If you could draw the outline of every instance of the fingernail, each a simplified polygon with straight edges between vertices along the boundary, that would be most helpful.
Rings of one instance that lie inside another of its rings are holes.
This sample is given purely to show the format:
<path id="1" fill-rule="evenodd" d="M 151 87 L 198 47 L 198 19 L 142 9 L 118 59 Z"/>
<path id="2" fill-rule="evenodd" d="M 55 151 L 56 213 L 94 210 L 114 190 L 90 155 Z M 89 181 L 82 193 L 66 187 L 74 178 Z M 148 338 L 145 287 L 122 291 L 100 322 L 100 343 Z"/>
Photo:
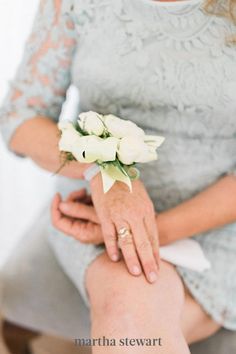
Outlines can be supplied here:
<path id="1" fill-rule="evenodd" d="M 132 268 L 132 272 L 134 275 L 138 275 L 142 272 L 141 271 L 140 267 L 137 266 L 133 266 Z"/>
<path id="2" fill-rule="evenodd" d="M 61 211 L 68 211 L 69 209 L 68 204 L 63 202 L 62 203 L 61 202 L 59 206 L 60 208 L 61 209 L 63 210 Z"/>
<path id="3" fill-rule="evenodd" d="M 117 261 L 119 260 L 119 256 L 117 254 L 113 254 L 111 257 L 112 261 L 116 262 Z"/>
<path id="4" fill-rule="evenodd" d="M 148 276 L 149 281 L 152 283 L 154 283 L 157 279 L 157 274 L 154 272 L 150 272 Z"/>

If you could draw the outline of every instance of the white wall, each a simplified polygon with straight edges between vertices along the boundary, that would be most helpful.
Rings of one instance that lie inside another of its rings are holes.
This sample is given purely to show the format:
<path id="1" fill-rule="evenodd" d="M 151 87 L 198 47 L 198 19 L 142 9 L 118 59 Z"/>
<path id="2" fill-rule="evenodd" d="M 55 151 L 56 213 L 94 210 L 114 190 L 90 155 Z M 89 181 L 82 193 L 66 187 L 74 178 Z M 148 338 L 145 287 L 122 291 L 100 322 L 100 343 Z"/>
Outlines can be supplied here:
<path id="1" fill-rule="evenodd" d="M 0 137 L 0 266 L 2 265 L 16 243 L 32 221 L 36 218 L 45 201 L 51 194 L 52 178 L 50 174 L 43 172 L 37 168 L 28 160 L 16 158 L 7 152 Z M 9 80 L 14 77 L 14 73 L 22 55 L 23 45 L 29 33 L 37 6 L 38 6 L 38 0 L 0 0 L 0 99 L 0 104 L 6 92 Z"/>

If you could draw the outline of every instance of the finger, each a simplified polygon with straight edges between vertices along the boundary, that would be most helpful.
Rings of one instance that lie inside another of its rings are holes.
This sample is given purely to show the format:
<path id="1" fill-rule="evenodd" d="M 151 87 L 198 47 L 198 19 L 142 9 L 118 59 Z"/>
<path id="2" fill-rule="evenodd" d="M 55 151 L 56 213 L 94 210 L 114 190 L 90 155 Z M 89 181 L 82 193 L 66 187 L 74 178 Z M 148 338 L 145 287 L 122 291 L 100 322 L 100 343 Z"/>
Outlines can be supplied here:
<path id="1" fill-rule="evenodd" d="M 133 225 L 132 226 L 132 231 L 134 236 L 134 240 L 137 252 L 138 255 L 142 265 L 145 275 L 147 279 L 150 283 L 154 283 L 157 279 L 157 274 L 158 270 L 157 266 L 152 249 L 152 246 L 149 239 L 149 235 L 148 235 L 143 221 L 141 222 L 137 222 Z"/>
<path id="2" fill-rule="evenodd" d="M 117 236 L 115 226 L 112 221 L 107 218 L 104 222 L 101 222 L 102 230 L 105 244 L 108 255 L 110 259 L 114 262 L 118 261 L 120 257 L 117 241 Z"/>
<path id="3" fill-rule="evenodd" d="M 91 222 L 85 222 L 77 219 L 73 219 L 71 220 L 70 229 L 70 235 L 74 237 L 76 239 L 83 243 L 94 243 L 98 244 L 103 243 L 103 237 L 100 226 Z"/>
<path id="4" fill-rule="evenodd" d="M 67 235 L 73 236 L 75 238 L 84 243 L 88 243 L 99 244 L 103 243 L 103 236 L 102 231 L 100 225 L 95 224 L 91 222 L 84 222 L 80 220 L 71 218 L 62 214 L 59 207 L 61 200 L 61 196 L 58 194 L 54 197 L 51 208 L 52 220 L 54 226 L 62 232 Z"/>
<path id="5" fill-rule="evenodd" d="M 104 240 L 101 227 L 100 225 L 90 222 L 85 222 L 83 226 L 81 227 L 84 227 L 84 232 L 80 234 L 78 234 L 76 238 L 80 240 L 82 243 L 93 244 L 99 245 L 100 244 L 104 243 Z"/>
<path id="6" fill-rule="evenodd" d="M 88 223 L 86 223 L 78 219 L 74 219 L 70 217 L 64 215 L 57 206 L 59 201 L 55 199 L 53 203 L 54 203 L 52 207 L 52 217 L 53 225 L 62 232 L 67 235 L 73 236 L 73 237 L 82 241 L 87 241 L 89 240 L 89 236 L 92 234 L 87 226 Z M 91 230 L 92 223 L 88 224 Z"/>
<path id="7" fill-rule="evenodd" d="M 159 238 L 157 224 L 155 214 L 153 215 L 148 215 L 148 216 L 144 218 L 144 222 L 147 232 L 149 235 L 149 239 L 151 243 L 153 252 L 158 268 L 159 270 L 160 266 L 160 262 L 159 243 Z"/>
<path id="8" fill-rule="evenodd" d="M 56 195 L 53 199 L 51 207 L 51 213 L 52 223 L 54 227 L 65 233 L 66 233 L 70 234 L 71 224 L 71 220 L 67 217 L 64 216 L 60 210 L 59 207 L 61 201 L 61 197 L 60 194 L 56 194 Z"/>
<path id="9" fill-rule="evenodd" d="M 61 214 L 61 213 L 59 209 L 59 205 L 62 199 L 60 194 L 58 192 L 54 197 L 51 204 L 51 216 L 53 224 L 54 224 L 54 222 L 58 220 L 59 218 L 60 220 Z"/>
<path id="10" fill-rule="evenodd" d="M 140 262 L 139 262 L 135 247 L 133 240 L 133 237 L 131 232 L 127 232 L 127 235 L 124 235 L 124 237 L 120 236 L 118 236 L 119 238 L 118 243 L 121 250 L 127 267 L 129 271 L 132 275 L 140 275 L 142 272 Z M 119 222 L 116 224 L 117 234 L 118 234 L 121 229 L 125 228 L 130 231 L 130 226 L 125 222 Z"/>
<path id="11" fill-rule="evenodd" d="M 83 200 L 83 204 L 84 203 L 88 205 L 93 205 L 92 199 L 91 195 L 87 195 Z"/>
<path id="12" fill-rule="evenodd" d="M 83 243 L 92 244 L 100 244 L 104 242 L 103 237 L 100 226 L 91 222 L 84 222 L 80 220 L 76 219 L 71 219 L 67 217 L 63 217 L 58 224 L 58 228 L 64 233 L 67 235 L 73 236 L 76 239 Z"/>
<path id="13" fill-rule="evenodd" d="M 74 201 L 78 199 L 79 199 L 79 200 L 84 198 L 87 197 L 87 190 L 84 188 L 82 188 L 82 189 L 71 192 L 67 197 L 65 201 Z"/>
<path id="14" fill-rule="evenodd" d="M 59 204 L 59 208 L 62 213 L 70 217 L 83 219 L 91 221 L 95 223 L 100 223 L 95 210 L 94 207 L 78 202 L 62 202 Z"/>
<path id="15" fill-rule="evenodd" d="M 82 189 L 78 191 L 75 191 L 69 194 L 65 201 L 67 202 L 70 201 L 82 201 L 87 205 L 93 205 L 91 195 L 88 194 L 86 189 Z"/>

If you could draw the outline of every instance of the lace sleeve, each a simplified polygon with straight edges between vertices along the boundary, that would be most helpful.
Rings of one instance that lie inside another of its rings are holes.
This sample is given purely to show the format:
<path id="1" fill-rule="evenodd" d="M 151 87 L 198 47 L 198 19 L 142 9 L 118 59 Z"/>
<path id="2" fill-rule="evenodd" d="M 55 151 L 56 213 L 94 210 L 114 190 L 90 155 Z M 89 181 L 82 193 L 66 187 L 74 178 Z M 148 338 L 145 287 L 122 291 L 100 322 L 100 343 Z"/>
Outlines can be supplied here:
<path id="1" fill-rule="evenodd" d="M 0 126 L 4 140 L 8 144 L 15 130 L 21 124 L 26 120 L 38 116 L 44 116 L 57 121 L 65 98 L 67 89 L 71 81 L 70 75 L 73 56 L 76 46 L 76 38 L 74 24 L 73 20 L 69 14 L 70 0 L 41 0 L 37 14 L 34 23 L 32 32 L 26 44 L 23 59 L 18 69 L 14 80 L 10 84 L 9 91 L 0 110 Z"/>

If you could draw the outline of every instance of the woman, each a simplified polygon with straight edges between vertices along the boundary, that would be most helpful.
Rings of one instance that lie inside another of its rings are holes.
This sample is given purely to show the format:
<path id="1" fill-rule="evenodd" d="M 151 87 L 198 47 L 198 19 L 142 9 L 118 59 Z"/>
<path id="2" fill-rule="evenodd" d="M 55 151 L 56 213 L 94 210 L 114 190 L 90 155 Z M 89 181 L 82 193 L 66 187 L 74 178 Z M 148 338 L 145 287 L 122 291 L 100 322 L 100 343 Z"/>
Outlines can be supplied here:
<path id="1" fill-rule="evenodd" d="M 158 161 L 141 167 L 141 179 L 133 183 L 133 194 L 119 182 L 108 193 L 103 195 L 100 174 L 89 182 L 94 208 L 87 206 L 88 198 L 83 190 L 69 196 L 67 203 L 61 203 L 59 196 L 55 198 L 52 210 L 54 225 L 61 230 L 68 230 L 75 238 L 70 238 L 56 230 L 52 231 L 50 241 L 61 264 L 91 308 L 92 337 L 130 338 L 162 338 L 162 347 L 135 348 L 135 353 L 157 352 L 166 353 L 189 353 L 188 344 L 211 335 L 221 327 L 236 330 L 236 303 L 234 297 L 235 287 L 236 213 L 235 202 L 236 188 L 235 167 L 236 157 L 235 124 L 236 102 L 236 48 L 227 42 L 236 31 L 230 16 L 234 9 L 234 0 L 226 3 L 211 1 L 206 4 L 199 0 L 165 1 L 142 0 L 43 0 L 31 36 L 28 42 L 24 58 L 1 113 L 2 128 L 10 149 L 21 156 L 28 156 L 42 167 L 54 172 L 60 164 L 57 145 L 59 137 L 56 125 L 69 83 L 73 83 L 80 89 L 80 111 L 93 110 L 102 113 L 112 113 L 135 122 L 149 133 L 159 133 L 166 138 Z M 200 274 L 160 261 L 158 253 L 158 229 L 161 244 L 170 243 L 177 239 L 194 236 L 203 248 L 212 265 L 211 269 Z M 61 180 L 58 190 L 65 192 L 89 185 L 81 181 L 87 165 L 71 162 L 60 173 L 67 178 Z M 98 347 L 93 347 L 94 353 L 120 353 L 124 347 Z M 128 236 L 119 240 L 123 258 L 120 262 L 116 237 L 125 227 Z M 80 231 L 73 230 L 66 217 L 61 218 L 63 211 Z M 75 214 L 71 208 L 78 206 L 72 200 L 81 199 L 80 209 Z M 90 221 L 81 224 L 76 217 Z M 107 253 L 103 246 L 94 244 L 104 241 Z M 126 347 L 127 352 L 134 352 L 133 347 Z M 207 4 L 211 14 L 204 12 Z M 86 244 L 77 240 L 91 242 Z"/>

